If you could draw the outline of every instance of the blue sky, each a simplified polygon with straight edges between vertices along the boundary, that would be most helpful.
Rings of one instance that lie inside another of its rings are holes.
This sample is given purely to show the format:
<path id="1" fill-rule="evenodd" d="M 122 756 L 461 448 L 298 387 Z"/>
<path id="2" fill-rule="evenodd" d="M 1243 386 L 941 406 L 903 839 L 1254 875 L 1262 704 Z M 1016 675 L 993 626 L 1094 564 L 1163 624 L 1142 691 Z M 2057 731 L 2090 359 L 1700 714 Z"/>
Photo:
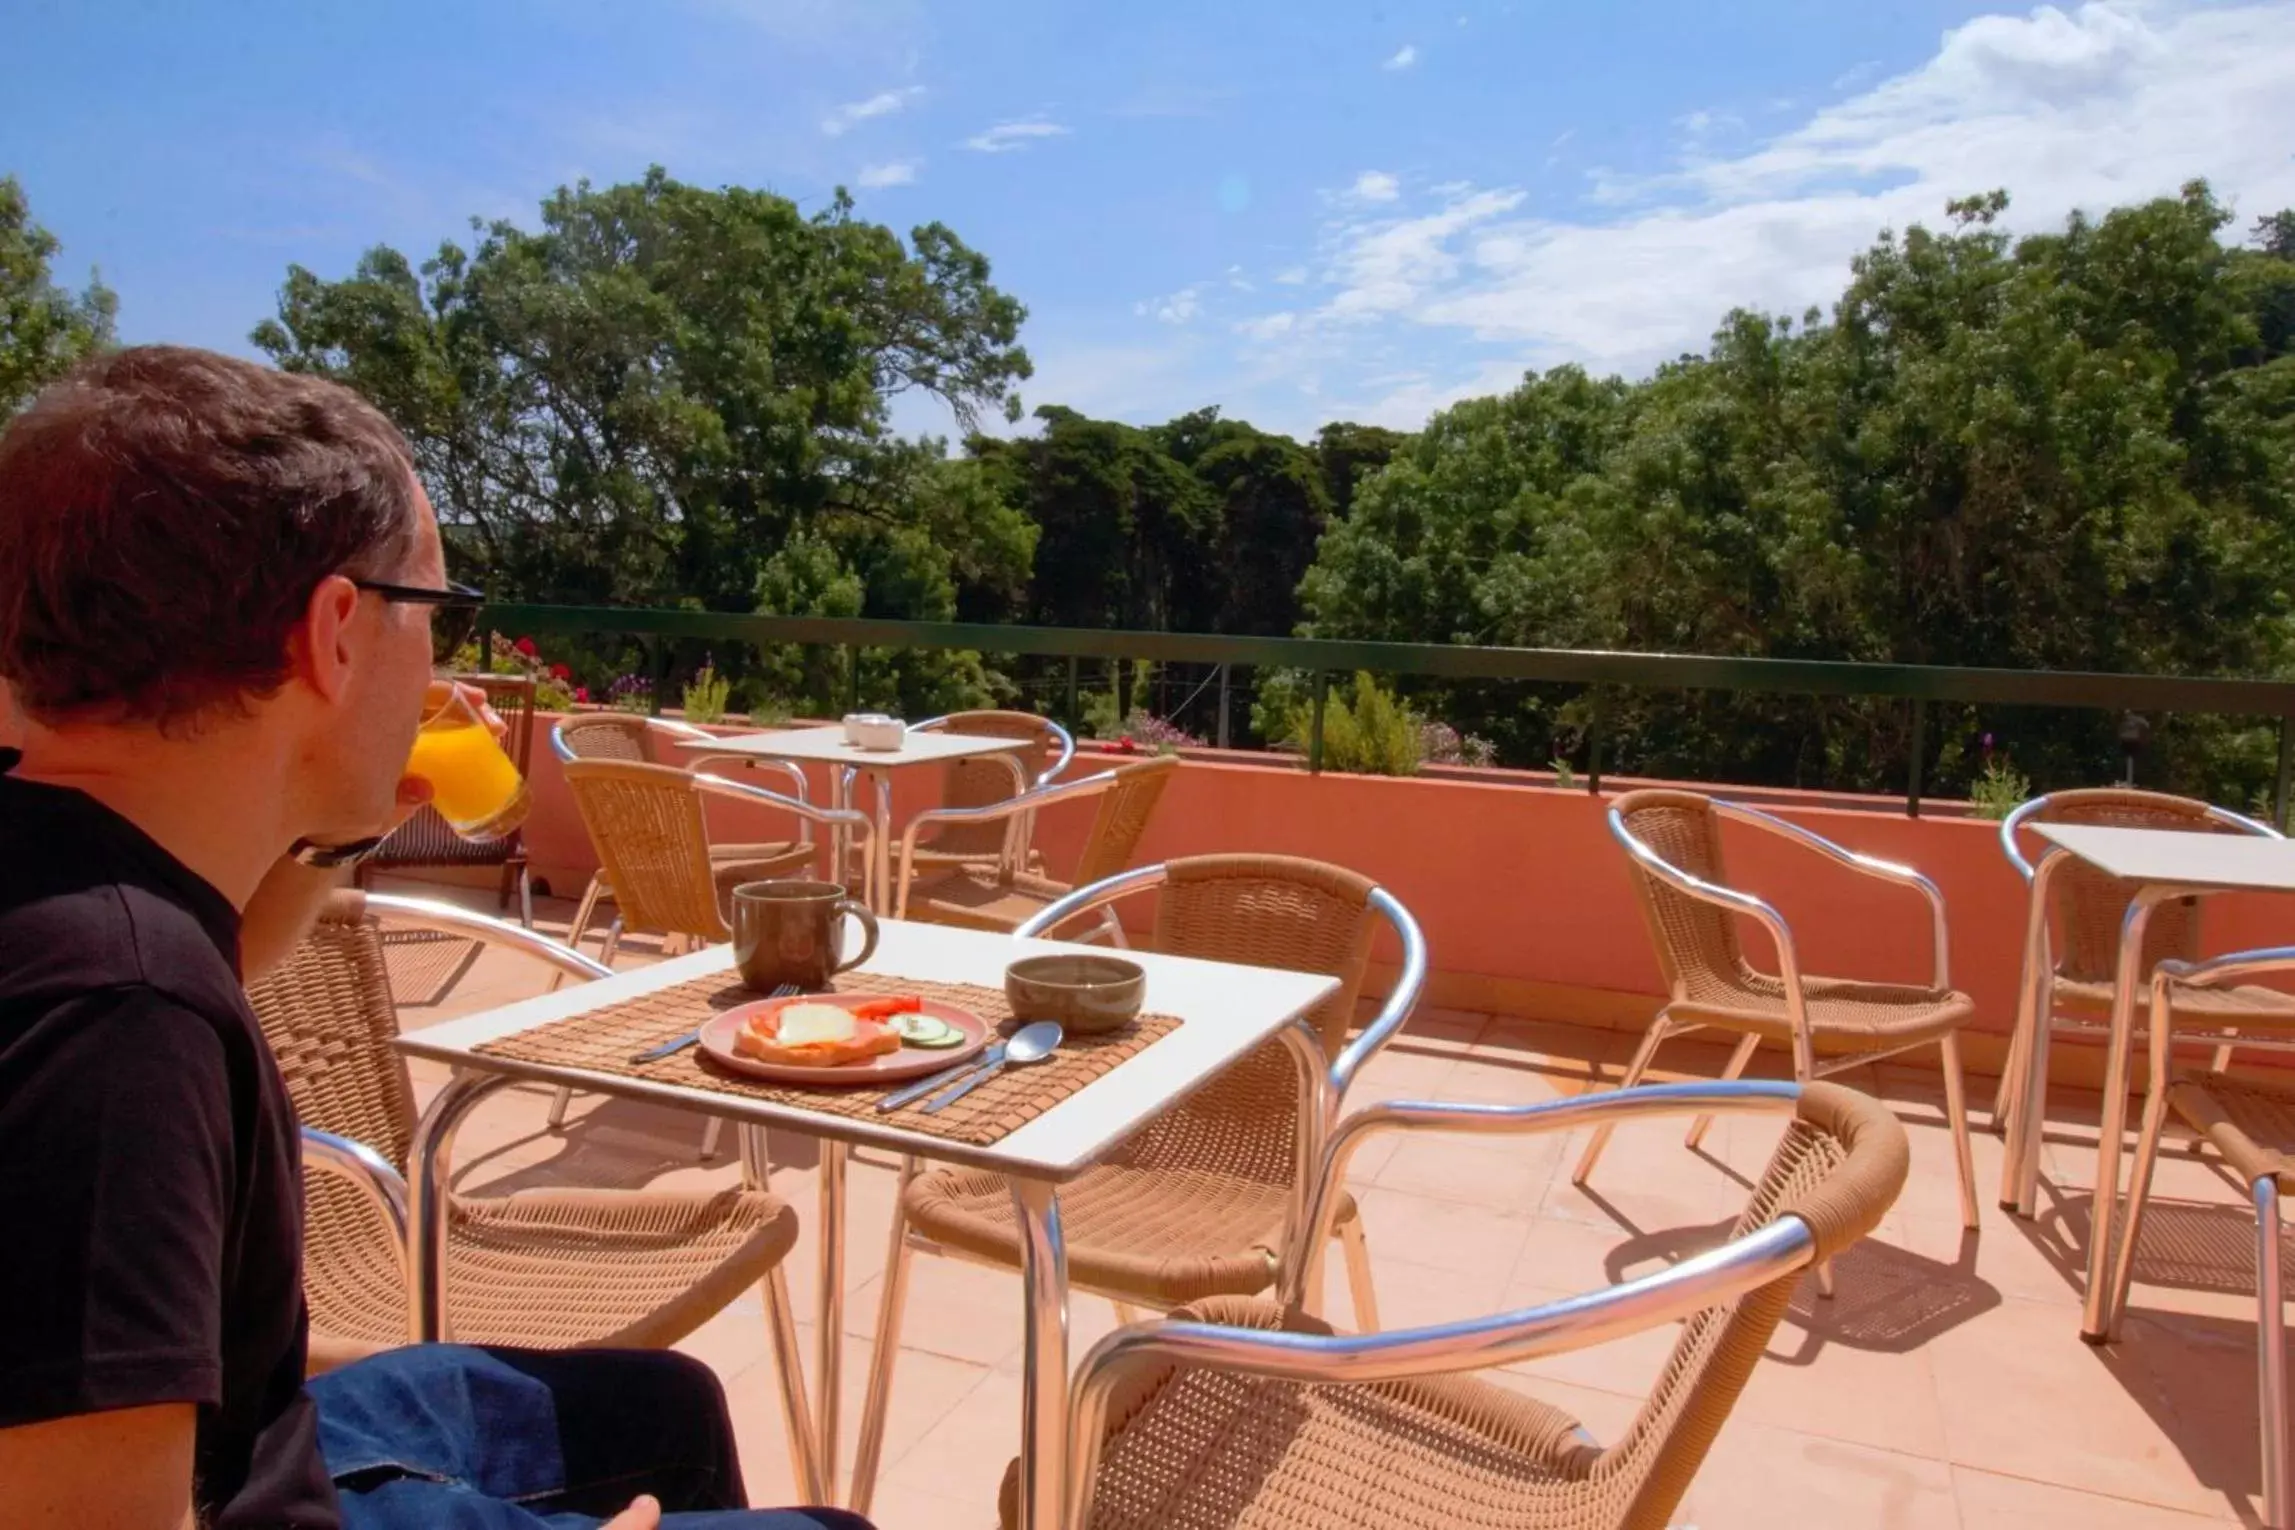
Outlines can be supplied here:
<path id="1" fill-rule="evenodd" d="M 2006 184 L 2025 227 L 2209 177 L 2249 215 L 2295 202 L 2295 1 L 2118 0 L 2058 10 L 1800 0 L 1641 4 L 1447 3 L 878 4 L 865 0 L 505 0 L 499 3 L 140 5 L 17 0 L 0 77 L 0 172 L 19 175 L 75 278 L 94 265 L 120 294 L 122 334 L 243 350 L 290 261 L 336 276 L 377 241 L 423 255 L 478 216 L 525 219 L 556 184 L 629 178 L 656 161 L 684 180 L 770 187 L 811 206 L 845 183 L 866 215 L 902 229 L 938 218 L 992 258 L 998 282 L 1032 309 L 1024 338 L 1040 369 L 1025 398 L 1146 422 L 1209 403 L 1270 428 L 1304 432 L 1333 417 L 1415 426 L 1435 407 L 1562 360 L 1634 373 L 1702 341 L 1733 303 L 1794 310 L 1838 292 L 1849 257 L 1882 226 L 1938 216 L 1947 196 Z M 929 406 L 912 406 L 905 427 L 946 428 Z"/>

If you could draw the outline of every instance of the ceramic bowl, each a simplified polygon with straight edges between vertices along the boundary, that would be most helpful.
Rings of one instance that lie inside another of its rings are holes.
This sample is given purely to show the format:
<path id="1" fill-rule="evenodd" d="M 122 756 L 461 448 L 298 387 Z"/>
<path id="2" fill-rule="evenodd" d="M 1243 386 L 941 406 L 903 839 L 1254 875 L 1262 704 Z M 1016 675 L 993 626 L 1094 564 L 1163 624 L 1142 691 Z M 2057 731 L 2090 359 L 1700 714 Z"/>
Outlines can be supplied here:
<path id="1" fill-rule="evenodd" d="M 905 739 L 905 725 L 900 719 L 883 714 L 850 714 L 842 720 L 847 744 L 860 748 L 876 750 L 898 750 Z"/>
<path id="2" fill-rule="evenodd" d="M 1022 1021 L 1050 1020 L 1059 1022 L 1070 1034 L 1089 1034 L 1116 1030 L 1131 1022 L 1140 1012 L 1145 990 L 1145 973 L 1137 964 L 1111 956 L 1063 953 L 1021 959 L 1009 965 L 1005 975 L 1006 995 L 1016 1018 Z"/>

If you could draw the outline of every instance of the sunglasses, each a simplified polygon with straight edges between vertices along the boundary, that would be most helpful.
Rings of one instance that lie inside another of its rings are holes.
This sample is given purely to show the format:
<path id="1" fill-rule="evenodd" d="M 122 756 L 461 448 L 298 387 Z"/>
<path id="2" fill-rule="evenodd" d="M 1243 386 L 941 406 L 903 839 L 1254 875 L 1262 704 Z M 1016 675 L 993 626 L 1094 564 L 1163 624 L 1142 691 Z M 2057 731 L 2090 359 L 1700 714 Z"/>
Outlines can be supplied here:
<path id="1" fill-rule="evenodd" d="M 440 589 L 353 578 L 350 582 L 361 591 L 375 593 L 385 602 L 428 606 L 432 611 L 432 633 L 435 644 L 449 656 L 469 641 L 475 631 L 477 617 L 486 597 L 477 589 L 450 581 Z"/>

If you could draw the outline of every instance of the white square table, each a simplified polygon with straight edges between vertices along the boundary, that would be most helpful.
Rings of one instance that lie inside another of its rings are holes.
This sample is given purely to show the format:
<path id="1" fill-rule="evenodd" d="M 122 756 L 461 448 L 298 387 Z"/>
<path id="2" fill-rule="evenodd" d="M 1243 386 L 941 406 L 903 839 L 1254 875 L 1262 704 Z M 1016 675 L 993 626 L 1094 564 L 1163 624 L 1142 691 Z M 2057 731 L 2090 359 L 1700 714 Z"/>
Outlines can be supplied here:
<path id="1" fill-rule="evenodd" d="M 2048 1048 L 2045 974 L 2036 972 L 2047 915 L 2044 902 L 2047 862 L 2068 855 L 2136 887 L 2121 927 L 2106 1059 L 2082 1336 L 2095 1344 L 2104 1341 L 2119 1184 L 2136 992 L 2150 977 L 2142 968 L 2142 953 L 2151 911 L 2164 901 L 2234 891 L 2295 892 L 2295 841 L 2251 835 L 2045 823 L 2030 827 L 2051 845 L 2036 869 L 2025 957 L 2033 1019 L 2022 1108 L 2012 1127 L 2006 1196 L 2022 1214 L 2031 1214 L 2038 1172 Z"/>
<path id="2" fill-rule="evenodd" d="M 706 755 L 741 755 L 795 762 L 824 763 L 828 768 L 832 808 L 847 807 L 845 773 L 853 769 L 869 776 L 875 787 L 870 875 L 867 879 L 876 913 L 890 913 L 892 906 L 890 838 L 891 830 L 890 772 L 900 768 L 1004 753 L 1033 746 L 1036 740 L 936 731 L 906 731 L 898 749 L 868 749 L 846 742 L 841 724 L 730 735 L 722 738 L 678 740 L 678 747 Z M 834 865 L 844 867 L 841 831 L 836 839 Z M 1030 784 L 1015 762 L 1016 792 Z"/>
<path id="3" fill-rule="evenodd" d="M 410 1273 L 416 1329 L 425 1340 L 441 1337 L 449 1147 L 459 1119 L 483 1095 L 518 1079 L 647 1101 L 747 1125 L 779 1128 L 815 1137 L 821 1145 L 818 1197 L 819 1285 L 814 1420 L 821 1482 L 801 1484 L 821 1503 L 835 1499 L 843 1324 L 845 1157 L 852 1143 L 993 1170 L 1010 1176 L 1023 1253 L 1024 1339 L 1021 1524 L 1041 1530 L 1061 1522 L 1067 1442 L 1067 1273 L 1056 1192 L 1156 1116 L 1272 1037 L 1281 1036 L 1297 1055 L 1312 1108 L 1302 1112 L 1302 1162 L 1319 1153 L 1319 1124 L 1329 1118 L 1321 1041 L 1297 1021 L 1339 987 L 1332 977 L 1142 952 L 1125 953 L 1147 971 L 1145 1011 L 1176 1017 L 1182 1024 L 998 1142 L 983 1147 L 907 1130 L 900 1111 L 861 1119 L 710 1090 L 479 1053 L 476 1047 L 549 1023 L 733 968 L 731 947 L 721 946 L 402 1035 L 401 1051 L 451 1064 L 456 1075 L 424 1113 L 410 1151 Z M 1020 956 L 1091 948 L 887 919 L 877 952 L 859 971 L 1001 989 L 1005 967 Z"/>

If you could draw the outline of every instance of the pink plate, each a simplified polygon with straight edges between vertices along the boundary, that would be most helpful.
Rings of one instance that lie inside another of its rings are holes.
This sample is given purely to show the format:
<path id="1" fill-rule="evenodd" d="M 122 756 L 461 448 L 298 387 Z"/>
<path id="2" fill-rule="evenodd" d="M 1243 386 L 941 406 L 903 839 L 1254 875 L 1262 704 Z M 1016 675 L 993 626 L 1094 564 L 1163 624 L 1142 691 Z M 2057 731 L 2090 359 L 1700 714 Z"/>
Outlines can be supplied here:
<path id="1" fill-rule="evenodd" d="M 867 1086 L 887 1084 L 928 1074 L 977 1055 L 987 1045 L 992 1031 L 988 1022 L 967 1010 L 927 999 L 919 1012 L 961 1030 L 966 1038 L 961 1045 L 931 1049 L 904 1043 L 900 1050 L 848 1065 L 818 1066 L 772 1063 L 740 1055 L 734 1048 L 734 1036 L 747 1021 L 761 1012 L 807 1001 L 853 1006 L 885 997 L 877 993 L 803 995 L 753 1002 L 722 1012 L 703 1027 L 699 1047 L 716 1063 L 731 1071 L 774 1082 L 803 1085 Z"/>

